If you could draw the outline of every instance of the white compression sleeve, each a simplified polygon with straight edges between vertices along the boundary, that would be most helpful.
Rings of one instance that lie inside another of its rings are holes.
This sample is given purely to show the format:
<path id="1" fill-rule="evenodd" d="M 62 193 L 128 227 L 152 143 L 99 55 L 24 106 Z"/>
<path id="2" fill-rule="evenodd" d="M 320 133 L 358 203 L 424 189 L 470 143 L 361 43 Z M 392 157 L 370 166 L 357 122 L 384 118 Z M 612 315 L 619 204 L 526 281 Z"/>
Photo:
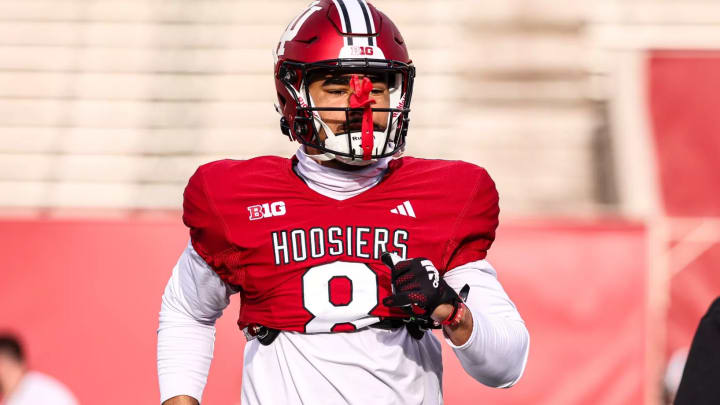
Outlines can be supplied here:
<path id="1" fill-rule="evenodd" d="M 200 401 L 206 382 L 213 353 L 215 334 L 215 323 L 229 303 L 229 296 L 236 291 L 222 281 L 217 275 L 194 250 L 189 243 L 174 268 L 163 295 L 159 319 L 157 353 L 157 363 L 161 402 L 178 395 L 188 395 Z"/>
<path id="2" fill-rule="evenodd" d="M 506 293 L 497 279 L 496 271 L 485 259 L 457 267 L 445 273 L 444 280 L 458 292 L 467 283 L 470 288 L 466 303 L 473 317 L 473 330 L 467 342 L 461 346 L 455 346 L 449 339 L 445 339 L 453 349 L 466 372 L 480 382 L 491 387 L 504 388 L 510 387 L 520 379 L 525 367 L 529 350 L 529 333 L 515 306 Z"/>

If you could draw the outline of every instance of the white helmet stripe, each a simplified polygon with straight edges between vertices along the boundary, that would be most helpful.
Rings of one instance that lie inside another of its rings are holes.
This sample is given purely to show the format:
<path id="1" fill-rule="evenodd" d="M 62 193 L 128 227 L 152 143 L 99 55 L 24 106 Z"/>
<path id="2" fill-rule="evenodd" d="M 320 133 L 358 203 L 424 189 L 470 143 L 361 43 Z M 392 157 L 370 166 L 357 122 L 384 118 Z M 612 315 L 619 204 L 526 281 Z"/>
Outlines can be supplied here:
<path id="1" fill-rule="evenodd" d="M 343 32 L 348 33 L 352 33 L 352 26 L 350 17 L 347 9 L 345 4 L 343 0 L 333 0 L 336 6 L 336 10 L 338 11 L 342 27 Z M 353 38 L 350 36 L 344 36 L 344 41 L 346 46 L 353 45 Z"/>
<path id="2" fill-rule="evenodd" d="M 369 34 L 368 25 L 364 16 L 367 11 L 363 7 L 361 3 L 357 0 L 338 0 L 342 3 L 344 2 L 348 12 L 351 23 L 352 30 L 347 32 L 354 34 Z"/>
<path id="3" fill-rule="evenodd" d="M 374 26 L 374 22 L 367 6 L 365 0 L 356 0 L 362 9 L 363 17 L 365 21 L 366 29 L 366 33 L 370 34 L 374 34 L 375 32 Z M 368 39 L 368 46 L 374 46 L 374 39 L 370 36 Z"/>
<path id="4" fill-rule="evenodd" d="M 374 34 L 374 23 L 365 0 L 333 0 L 339 13 L 342 26 L 344 32 L 350 34 Z M 359 37 L 345 36 L 345 45 L 363 45 L 374 46 L 374 39 L 371 37 Z"/>

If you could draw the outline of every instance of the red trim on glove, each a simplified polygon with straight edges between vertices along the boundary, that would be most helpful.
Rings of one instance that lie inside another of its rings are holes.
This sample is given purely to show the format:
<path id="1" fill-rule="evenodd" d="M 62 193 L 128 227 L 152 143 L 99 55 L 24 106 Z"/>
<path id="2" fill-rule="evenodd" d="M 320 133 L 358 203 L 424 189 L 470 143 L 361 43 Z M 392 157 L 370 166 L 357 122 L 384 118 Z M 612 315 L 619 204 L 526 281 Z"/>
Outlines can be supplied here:
<path id="1" fill-rule="evenodd" d="M 463 302 L 457 302 L 454 306 L 453 312 L 446 319 L 441 322 L 441 325 L 448 325 L 452 327 L 457 327 L 460 323 L 464 314 L 466 307 Z"/>

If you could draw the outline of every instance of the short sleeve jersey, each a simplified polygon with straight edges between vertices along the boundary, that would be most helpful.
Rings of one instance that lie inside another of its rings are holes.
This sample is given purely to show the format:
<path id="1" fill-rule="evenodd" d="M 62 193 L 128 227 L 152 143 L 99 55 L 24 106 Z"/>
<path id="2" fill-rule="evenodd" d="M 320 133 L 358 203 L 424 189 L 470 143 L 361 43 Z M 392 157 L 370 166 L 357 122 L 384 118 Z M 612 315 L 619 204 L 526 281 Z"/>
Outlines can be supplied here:
<path id="1" fill-rule="evenodd" d="M 243 161 L 223 160 L 201 166 L 191 178 L 184 194 L 184 222 L 190 229 L 191 241 L 195 250 L 224 281 L 241 289 L 241 306 L 238 323 L 241 329 L 253 323 L 276 329 L 308 333 L 350 331 L 371 325 L 383 318 L 405 316 L 401 310 L 383 306 L 382 299 L 392 293 L 390 271 L 379 259 L 384 251 L 394 252 L 404 258 L 425 257 L 431 260 L 441 273 L 468 262 L 484 259 L 494 239 L 498 220 L 498 196 L 493 182 L 484 169 L 466 162 L 420 159 L 408 157 L 393 160 L 381 182 L 359 195 L 339 202 L 311 190 L 293 170 L 294 159 L 266 156 Z"/>

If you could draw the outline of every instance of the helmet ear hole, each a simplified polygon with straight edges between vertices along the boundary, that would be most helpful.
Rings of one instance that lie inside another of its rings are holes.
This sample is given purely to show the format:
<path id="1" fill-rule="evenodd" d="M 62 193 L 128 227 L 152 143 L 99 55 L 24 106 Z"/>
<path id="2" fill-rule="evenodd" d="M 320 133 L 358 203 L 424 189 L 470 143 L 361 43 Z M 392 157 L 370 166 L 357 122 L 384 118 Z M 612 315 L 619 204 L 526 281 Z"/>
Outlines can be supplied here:
<path id="1" fill-rule="evenodd" d="M 295 87 L 297 84 L 297 77 L 298 77 L 297 73 L 293 70 L 287 70 L 284 78 L 287 82 L 293 84 Z"/>
<path id="2" fill-rule="evenodd" d="M 287 85 L 291 85 L 296 88 L 298 84 L 298 74 L 295 70 L 284 65 L 283 65 L 278 69 L 277 78 L 281 81 Z"/>
<path id="3" fill-rule="evenodd" d="M 301 121 L 296 118 L 294 125 L 294 131 L 297 137 L 307 138 L 309 128 L 306 122 Z"/>

